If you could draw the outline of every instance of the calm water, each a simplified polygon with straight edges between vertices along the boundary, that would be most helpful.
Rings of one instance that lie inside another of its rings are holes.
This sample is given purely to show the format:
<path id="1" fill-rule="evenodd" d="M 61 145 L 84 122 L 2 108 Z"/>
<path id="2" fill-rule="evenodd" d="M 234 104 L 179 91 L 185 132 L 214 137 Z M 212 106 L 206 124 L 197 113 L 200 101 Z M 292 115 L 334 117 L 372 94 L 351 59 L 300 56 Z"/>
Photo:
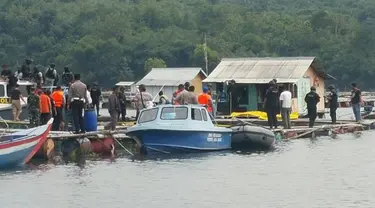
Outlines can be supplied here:
<path id="1" fill-rule="evenodd" d="M 298 140 L 279 143 L 275 151 L 267 153 L 242 154 L 229 152 L 225 153 L 204 154 L 179 158 L 173 158 L 158 160 L 134 161 L 127 159 L 118 159 L 114 162 L 104 161 L 95 161 L 89 162 L 82 168 L 72 165 L 51 166 L 47 165 L 40 166 L 36 169 L 30 169 L 1 173 L 0 180 L 1 187 L 0 202 L 1 207 L 39 208 L 64 207 L 122 207 L 150 208 L 148 207 L 203 207 L 254 207 L 258 208 L 281 207 L 295 208 L 326 207 L 358 207 L 363 208 L 375 206 L 375 191 L 373 178 L 375 171 L 375 153 L 372 149 L 375 145 L 375 132 L 364 132 L 359 138 L 351 134 L 342 135 L 336 139 L 322 138 L 315 140 Z"/>

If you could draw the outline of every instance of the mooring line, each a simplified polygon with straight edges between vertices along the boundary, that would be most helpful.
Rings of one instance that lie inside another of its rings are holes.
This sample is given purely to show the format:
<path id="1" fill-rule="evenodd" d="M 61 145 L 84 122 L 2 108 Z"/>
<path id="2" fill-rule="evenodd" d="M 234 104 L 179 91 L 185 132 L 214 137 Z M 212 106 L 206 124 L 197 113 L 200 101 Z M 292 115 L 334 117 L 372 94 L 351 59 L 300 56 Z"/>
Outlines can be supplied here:
<path id="1" fill-rule="evenodd" d="M 132 156 L 134 156 L 134 154 L 124 146 L 112 135 L 111 136 L 122 148 Z"/>

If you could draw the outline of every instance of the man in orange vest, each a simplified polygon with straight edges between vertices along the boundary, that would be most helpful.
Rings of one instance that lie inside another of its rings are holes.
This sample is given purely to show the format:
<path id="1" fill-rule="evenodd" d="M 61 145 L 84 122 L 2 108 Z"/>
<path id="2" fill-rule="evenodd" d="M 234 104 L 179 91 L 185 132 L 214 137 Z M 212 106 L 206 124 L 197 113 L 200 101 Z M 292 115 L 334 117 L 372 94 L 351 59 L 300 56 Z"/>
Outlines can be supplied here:
<path id="1" fill-rule="evenodd" d="M 198 103 L 202 105 L 205 105 L 207 109 L 207 110 L 212 116 L 213 104 L 212 99 L 210 95 L 208 94 L 209 90 L 206 86 L 204 87 L 203 88 L 203 93 L 198 96 Z"/>
<path id="2" fill-rule="evenodd" d="M 43 92 L 41 91 L 39 91 L 40 99 L 40 110 L 41 118 L 40 120 L 42 125 L 47 124 L 47 123 L 51 117 L 51 110 L 52 110 L 50 98 Z"/>
<path id="3" fill-rule="evenodd" d="M 65 104 L 65 98 L 63 90 L 62 91 L 61 86 L 57 86 L 55 90 L 52 94 L 51 96 L 55 104 L 56 112 L 56 116 L 55 114 L 54 121 L 52 126 L 52 130 L 54 131 L 58 131 L 60 128 L 60 126 L 63 121 L 63 111 Z"/>

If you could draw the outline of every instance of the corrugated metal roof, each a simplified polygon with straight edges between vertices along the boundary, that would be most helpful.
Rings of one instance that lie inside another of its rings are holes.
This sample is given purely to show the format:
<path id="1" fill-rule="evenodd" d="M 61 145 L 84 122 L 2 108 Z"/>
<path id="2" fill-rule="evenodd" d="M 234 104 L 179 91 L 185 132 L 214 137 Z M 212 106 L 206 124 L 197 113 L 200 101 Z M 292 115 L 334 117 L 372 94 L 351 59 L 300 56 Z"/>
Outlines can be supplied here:
<path id="1" fill-rule="evenodd" d="M 278 83 L 293 83 L 302 78 L 309 67 L 315 61 L 315 57 L 269 57 L 265 58 L 223 58 L 220 63 L 208 77 L 203 82 L 222 82 L 234 79 L 238 83 L 266 83 L 275 78 Z"/>
<path id="2" fill-rule="evenodd" d="M 119 82 L 115 85 L 118 86 L 130 86 L 134 84 L 136 82 L 122 81 L 120 82 Z"/>
<path id="3" fill-rule="evenodd" d="M 138 82 L 137 81 L 137 85 L 143 84 L 147 86 L 176 86 L 192 80 L 200 73 L 204 76 L 203 78 L 207 77 L 205 73 L 203 72 L 201 68 L 184 68 L 180 67 L 182 68 L 152 68 L 152 69 L 143 79 Z"/>

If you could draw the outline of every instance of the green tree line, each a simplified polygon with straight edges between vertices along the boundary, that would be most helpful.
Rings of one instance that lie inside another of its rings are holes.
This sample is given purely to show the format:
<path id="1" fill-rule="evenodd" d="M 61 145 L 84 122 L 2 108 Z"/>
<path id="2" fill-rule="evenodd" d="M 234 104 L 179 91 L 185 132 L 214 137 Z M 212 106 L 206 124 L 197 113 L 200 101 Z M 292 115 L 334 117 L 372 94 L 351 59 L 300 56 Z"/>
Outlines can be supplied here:
<path id="1" fill-rule="evenodd" d="M 316 56 L 327 72 L 339 79 L 334 83 L 342 87 L 349 86 L 351 82 L 358 82 L 362 88 L 373 88 L 372 81 L 375 77 L 375 23 L 375 1 L 370 0 L 191 0 L 20 0 L 2 0 L 0 4 L 0 62 L 9 65 L 13 71 L 20 66 L 25 58 L 31 57 L 37 65 L 46 66 L 53 61 L 61 73 L 64 66 L 68 66 L 75 72 L 80 72 L 86 82 L 98 81 L 101 85 L 110 86 L 120 80 L 138 80 L 153 66 L 166 67 L 200 66 L 204 69 L 204 33 L 207 37 L 209 70 L 214 69 L 222 57 L 305 56 Z"/>

